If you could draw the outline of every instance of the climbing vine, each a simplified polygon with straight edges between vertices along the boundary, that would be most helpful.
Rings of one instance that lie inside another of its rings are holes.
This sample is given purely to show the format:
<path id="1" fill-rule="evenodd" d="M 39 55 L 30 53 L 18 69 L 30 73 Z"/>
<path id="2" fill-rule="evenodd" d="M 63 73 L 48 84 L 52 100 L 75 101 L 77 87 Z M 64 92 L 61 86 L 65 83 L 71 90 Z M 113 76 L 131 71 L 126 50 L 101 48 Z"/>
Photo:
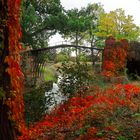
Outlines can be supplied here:
<path id="1" fill-rule="evenodd" d="M 123 73 L 126 63 L 127 54 L 128 46 L 128 41 L 126 39 L 122 39 L 119 41 L 117 41 L 111 36 L 107 38 L 105 43 L 105 47 L 103 55 L 103 70 L 102 74 L 108 77 L 115 76 L 117 76 Z"/>
<path id="2" fill-rule="evenodd" d="M 23 132 L 25 128 L 24 118 L 23 115 L 24 111 L 23 92 L 23 84 L 24 76 L 21 69 L 20 64 L 21 57 L 19 52 L 21 51 L 22 47 L 19 41 L 22 35 L 19 18 L 20 8 L 21 0 L 9 0 L 7 1 L 8 13 L 7 25 L 8 31 L 8 56 L 6 56 L 5 61 L 8 65 L 6 72 L 9 74 L 10 78 L 10 91 L 8 99 L 6 99 L 6 103 L 9 107 L 10 108 L 9 117 L 10 121 L 14 122 L 15 126 L 18 130 L 19 132 Z"/>

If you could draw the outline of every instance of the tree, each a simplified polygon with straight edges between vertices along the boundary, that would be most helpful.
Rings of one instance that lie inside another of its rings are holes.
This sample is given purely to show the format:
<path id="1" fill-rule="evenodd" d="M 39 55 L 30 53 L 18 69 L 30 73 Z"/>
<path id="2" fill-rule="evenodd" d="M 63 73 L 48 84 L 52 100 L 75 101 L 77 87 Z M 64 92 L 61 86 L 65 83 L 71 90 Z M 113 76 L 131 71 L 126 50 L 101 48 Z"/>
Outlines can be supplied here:
<path id="1" fill-rule="evenodd" d="M 93 4 L 89 4 L 85 9 L 85 17 L 86 15 L 89 21 L 88 22 L 88 26 L 86 32 L 84 33 L 85 35 L 84 39 L 86 39 L 86 41 L 90 43 L 91 47 L 95 45 L 95 46 L 99 46 L 98 41 L 99 43 L 100 38 L 96 36 L 97 31 L 98 33 L 98 29 L 97 27 L 100 19 L 100 15 L 104 13 L 104 10 L 101 4 L 99 3 L 95 3 Z"/>
<path id="2" fill-rule="evenodd" d="M 19 40 L 21 36 L 21 30 L 19 22 L 19 17 L 20 4 L 21 0 L 11 0 L 13 1 L 7 0 L 1 0 L 0 3 L 0 23 L 1 21 L 0 28 L 0 47 L 1 51 L 0 56 L 0 140 L 13 140 L 17 139 L 17 136 L 21 134 L 24 129 L 25 125 L 24 126 L 23 111 L 24 107 L 23 106 L 23 98 L 22 94 L 23 84 L 23 75 L 21 71 L 20 64 L 20 57 L 19 52 L 21 49 L 21 45 L 19 44 Z"/>
<path id="3" fill-rule="evenodd" d="M 77 46 L 82 43 L 82 41 L 83 37 L 84 37 L 82 33 L 84 33 L 86 31 L 87 27 L 87 20 L 88 22 L 86 15 L 85 17 L 84 8 L 81 8 L 79 11 L 76 7 L 75 9 L 73 9 L 66 11 L 67 21 L 65 25 L 64 26 L 63 30 L 60 31 L 60 35 L 61 33 L 64 37 L 65 38 L 70 39 L 73 44 Z M 78 54 L 78 50 L 76 48 L 76 55 Z"/>
<path id="4" fill-rule="evenodd" d="M 78 10 L 76 7 L 75 9 L 73 9 L 66 11 L 67 16 L 68 20 L 67 21 L 67 25 L 65 27 L 64 37 L 66 38 L 70 38 L 70 40 L 72 40 L 75 45 L 78 45 L 80 43 L 81 37 L 81 33 L 85 31 L 86 19 L 83 15 L 83 11 L 82 10 Z"/>
<path id="5" fill-rule="evenodd" d="M 63 24 L 65 24 L 65 15 L 63 9 L 61 5 L 60 0 L 31 0 L 33 1 L 24 0 L 22 4 L 22 11 L 21 22 L 23 33 L 22 42 L 27 45 L 31 45 L 33 48 L 46 47 L 48 42 L 49 37 L 53 35 L 59 30 L 61 29 Z"/>
<path id="6" fill-rule="evenodd" d="M 129 15 L 126 16 L 124 10 L 120 9 L 115 9 L 117 10 L 112 11 L 109 13 L 104 13 L 101 15 L 98 27 L 99 32 L 96 33 L 97 36 L 100 37 L 106 38 L 108 35 L 111 35 L 118 39 L 123 38 L 130 40 L 128 41 L 134 40 L 138 40 L 139 34 L 139 30 L 140 28 L 134 24 L 133 19 L 133 17 Z"/>
<path id="7" fill-rule="evenodd" d="M 95 4 L 90 4 L 86 7 L 83 7 L 79 10 L 75 8 L 76 9 L 73 9 L 66 11 L 68 20 L 65 32 L 64 33 L 64 37 L 66 38 L 70 38 L 76 45 L 81 44 L 86 41 L 86 42 L 90 43 L 90 44 L 92 47 L 95 42 L 97 43 L 99 39 L 101 38 L 96 36 L 96 32 L 98 32 L 98 30 L 97 26 L 100 18 L 100 14 L 105 12 L 101 4 L 99 3 L 93 3 Z"/>

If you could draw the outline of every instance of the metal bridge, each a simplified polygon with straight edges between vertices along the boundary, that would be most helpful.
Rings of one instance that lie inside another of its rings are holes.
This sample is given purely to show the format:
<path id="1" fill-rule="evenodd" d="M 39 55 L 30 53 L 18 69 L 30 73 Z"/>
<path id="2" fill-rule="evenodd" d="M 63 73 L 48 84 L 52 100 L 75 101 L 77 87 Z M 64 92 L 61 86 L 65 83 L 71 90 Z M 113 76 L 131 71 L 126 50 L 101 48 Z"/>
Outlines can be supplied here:
<path id="1" fill-rule="evenodd" d="M 23 70 L 25 77 L 25 79 L 32 79 L 33 83 L 35 82 L 37 78 L 41 76 L 41 68 L 42 70 L 45 66 L 46 68 L 47 63 L 57 63 L 56 59 L 58 54 L 63 52 L 70 56 L 71 58 L 75 59 L 78 57 L 76 56 L 72 56 L 72 52 L 74 54 L 77 50 L 78 52 L 78 56 L 81 54 L 83 54 L 88 57 L 88 61 L 92 62 L 93 64 L 97 61 L 102 61 L 102 57 L 98 59 L 97 59 L 101 53 L 102 56 L 103 49 L 95 47 L 90 47 L 90 45 L 88 44 L 84 44 L 78 45 L 78 46 L 73 43 L 65 41 L 61 41 L 63 42 L 58 42 L 51 44 L 49 44 L 49 47 L 37 49 L 32 50 L 32 49 L 29 50 L 25 50 L 21 52 L 22 59 L 21 66 Z M 70 61 L 72 61 L 71 59 Z"/>
<path id="2" fill-rule="evenodd" d="M 92 48 L 89 43 L 83 43 L 78 45 L 78 47 L 75 43 L 64 41 L 60 41 L 62 42 L 57 42 L 49 44 L 47 45 L 50 47 L 43 48 L 32 50 L 30 51 L 41 51 L 54 49 L 65 48 L 72 48 L 70 47 L 74 48 L 81 49 L 86 49 L 93 50 L 102 51 L 103 49 L 102 48 L 98 48 L 94 46 Z"/>

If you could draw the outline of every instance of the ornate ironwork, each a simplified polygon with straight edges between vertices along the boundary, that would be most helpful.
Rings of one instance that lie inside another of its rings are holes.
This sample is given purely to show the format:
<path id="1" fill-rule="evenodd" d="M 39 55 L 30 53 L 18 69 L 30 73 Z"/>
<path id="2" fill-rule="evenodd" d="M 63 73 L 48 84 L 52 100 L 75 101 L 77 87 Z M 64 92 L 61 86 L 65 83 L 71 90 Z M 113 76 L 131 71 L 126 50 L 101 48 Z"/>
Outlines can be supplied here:
<path id="1" fill-rule="evenodd" d="M 49 63 L 55 63 L 56 58 L 59 53 L 70 52 L 70 54 L 69 55 L 74 58 L 76 58 L 75 54 L 75 50 L 77 49 L 79 53 L 78 56 L 78 58 L 80 54 L 84 54 L 88 59 L 88 61 L 92 62 L 93 66 L 98 60 L 98 62 L 100 61 L 101 63 L 102 59 L 102 55 L 103 49 L 94 47 L 87 47 L 83 45 L 76 46 L 75 44 L 68 42 L 58 42 L 51 45 L 49 46 L 51 47 L 37 49 L 35 50 L 29 50 L 21 52 L 22 57 L 22 61 L 21 65 L 24 73 L 25 75 L 25 85 L 26 83 L 34 85 L 36 81 L 36 79 L 42 76 L 41 68 L 42 69 Z M 89 44 L 84 44 L 87 45 Z"/>

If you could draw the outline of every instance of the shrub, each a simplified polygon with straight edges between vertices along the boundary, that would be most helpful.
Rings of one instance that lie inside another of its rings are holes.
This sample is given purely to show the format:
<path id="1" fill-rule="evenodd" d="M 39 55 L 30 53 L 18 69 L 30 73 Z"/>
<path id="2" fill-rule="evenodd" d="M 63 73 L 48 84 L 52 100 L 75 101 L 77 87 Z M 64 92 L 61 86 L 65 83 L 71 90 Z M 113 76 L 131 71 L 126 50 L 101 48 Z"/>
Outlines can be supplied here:
<path id="1" fill-rule="evenodd" d="M 87 56 L 83 53 L 82 52 L 79 56 L 79 60 L 83 62 L 87 62 L 88 60 Z"/>
<path id="2" fill-rule="evenodd" d="M 58 62 L 64 62 L 68 60 L 69 58 L 66 54 L 62 53 L 61 53 L 57 54 L 57 55 L 55 59 L 56 64 Z"/>
<path id="3" fill-rule="evenodd" d="M 92 80 L 92 76 L 93 77 L 89 72 L 89 68 L 90 69 L 88 65 L 86 64 L 88 63 L 71 63 L 73 64 L 67 63 L 62 63 L 62 67 L 58 69 L 61 74 L 62 78 L 59 83 L 59 88 L 60 86 L 61 91 L 63 94 L 67 94 L 67 96 L 73 96 L 73 94 L 78 92 L 82 87 L 83 90 L 83 87 L 88 85 Z"/>
<path id="4" fill-rule="evenodd" d="M 46 105 L 46 99 L 47 97 L 45 96 L 45 92 L 51 89 L 52 88 L 52 84 L 50 83 L 45 83 L 45 84 L 38 88 L 36 88 L 34 87 L 31 92 L 28 92 L 24 93 L 25 110 L 24 117 L 25 115 L 25 120 L 28 126 L 31 122 L 32 123 L 39 121 L 46 112 L 46 111 L 48 107 Z"/>
<path id="5" fill-rule="evenodd" d="M 62 104 L 54 110 L 49 114 L 45 115 L 43 120 L 37 123 L 38 124 L 30 128 L 29 134 L 30 139 L 51 139 L 55 140 L 60 139 L 74 139 L 79 140 L 100 139 L 108 139 L 106 140 L 113 139 L 117 140 L 126 139 L 132 139 L 137 140 L 139 137 L 139 132 L 138 121 L 131 117 L 134 117 L 138 119 L 139 115 L 138 111 L 139 105 L 138 107 L 140 96 L 139 97 L 140 88 L 136 86 L 128 84 L 126 85 L 119 85 L 114 85 L 109 88 L 95 92 L 94 95 L 87 95 L 83 97 L 77 96 L 69 99 L 66 103 Z"/>

